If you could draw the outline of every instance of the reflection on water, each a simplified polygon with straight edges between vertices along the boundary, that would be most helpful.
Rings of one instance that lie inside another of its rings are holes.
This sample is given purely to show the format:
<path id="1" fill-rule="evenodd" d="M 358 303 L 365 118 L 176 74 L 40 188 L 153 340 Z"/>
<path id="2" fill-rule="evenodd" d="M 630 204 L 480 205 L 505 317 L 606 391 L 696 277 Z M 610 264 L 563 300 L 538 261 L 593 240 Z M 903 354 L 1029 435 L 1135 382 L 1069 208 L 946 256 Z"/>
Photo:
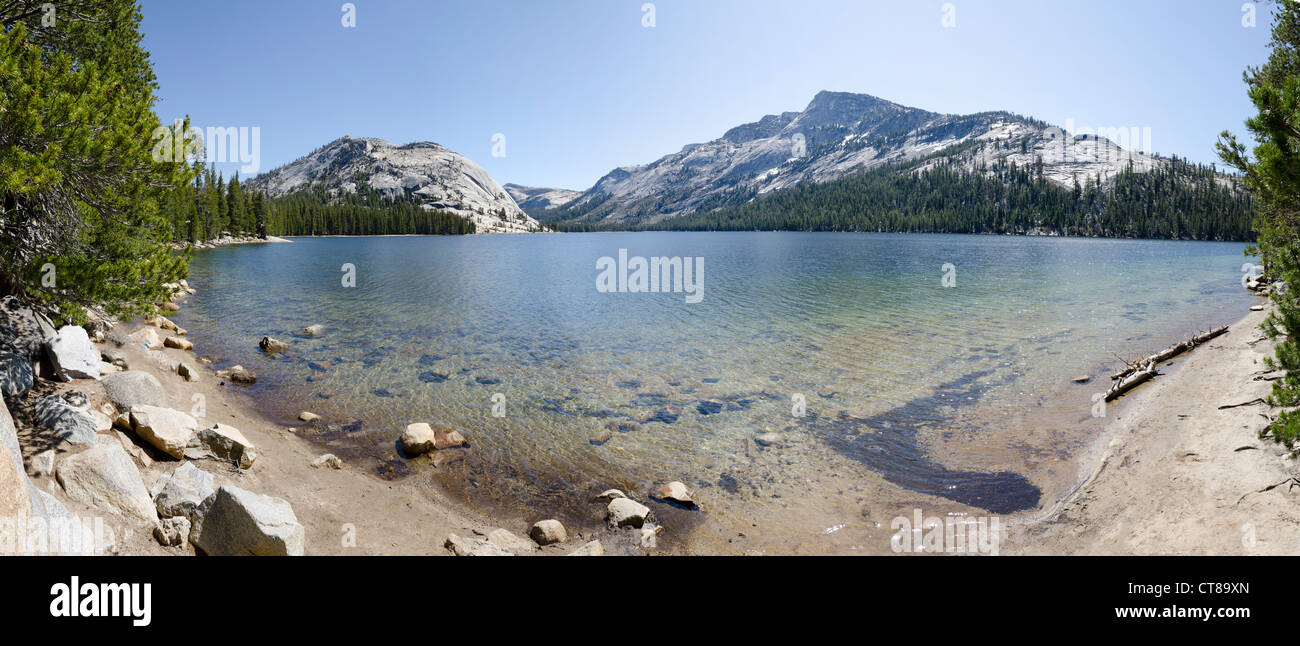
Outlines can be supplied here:
<path id="1" fill-rule="evenodd" d="M 601 514 L 589 496 L 612 486 L 640 493 L 673 478 L 700 490 L 705 512 L 657 508 L 670 546 L 691 537 L 721 551 L 755 543 L 754 526 L 773 549 L 857 549 L 845 531 L 823 536 L 824 527 L 873 528 L 888 510 L 913 503 L 1006 513 L 1039 507 L 1054 478 L 1070 474 L 1058 462 L 1100 427 L 1090 416 L 1090 394 L 1107 384 L 1072 385 L 1068 377 L 1116 364 L 1115 355 L 1137 356 L 1197 329 L 1234 320 L 1251 300 L 1239 287 L 1242 244 L 927 235 L 758 233 L 640 233 L 510 236 L 297 239 L 291 244 L 232 247 L 197 253 L 191 275 L 199 291 L 177 317 L 203 352 L 255 370 L 261 379 L 249 393 L 265 411 L 288 420 L 307 408 L 330 419 L 317 438 L 370 463 L 382 477 L 433 479 L 478 505 L 593 524 Z M 630 255 L 704 257 L 705 301 L 688 305 L 679 294 L 599 293 L 595 261 L 621 249 Z M 435 466 L 397 456 L 393 439 L 415 420 L 456 427 L 472 440 L 470 450 L 444 455 Z M 260 355 L 256 341 L 267 334 L 290 341 L 292 349 L 273 358 Z M 357 266 L 357 287 L 342 287 L 342 264 Z M 941 266 L 956 266 L 956 287 L 943 288 Z M 326 326 L 319 338 L 295 333 L 312 323 Z"/>

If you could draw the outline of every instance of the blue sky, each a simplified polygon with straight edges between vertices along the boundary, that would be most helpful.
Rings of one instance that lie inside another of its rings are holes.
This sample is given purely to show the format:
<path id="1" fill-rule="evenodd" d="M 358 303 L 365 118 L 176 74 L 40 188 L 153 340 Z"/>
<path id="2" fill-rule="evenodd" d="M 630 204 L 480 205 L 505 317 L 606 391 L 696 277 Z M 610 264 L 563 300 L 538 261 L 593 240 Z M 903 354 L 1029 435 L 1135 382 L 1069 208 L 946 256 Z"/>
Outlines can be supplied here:
<path id="1" fill-rule="evenodd" d="M 1256 28 L 1243 27 L 1242 1 L 1215 0 L 654 0 L 654 27 L 643 27 L 645 0 L 354 0 L 356 27 L 342 27 L 342 2 L 317 0 L 209 1 L 143 0 L 145 47 L 151 52 L 160 84 L 158 114 L 165 122 L 189 114 L 197 126 L 261 127 L 261 171 L 282 165 L 342 135 L 381 137 L 395 143 L 433 140 L 480 163 L 498 182 L 583 189 L 617 166 L 650 162 L 689 143 L 712 140 L 731 127 L 774 113 L 802 110 L 821 89 L 867 93 L 910 106 L 951 113 L 1005 110 L 1080 127 L 1151 127 L 1153 150 L 1211 163 L 1217 133 L 1227 128 L 1239 133 L 1251 109 L 1240 78 L 1244 67 L 1264 62 L 1270 26 L 1267 3 L 1259 3 Z M 492 156 L 493 135 L 505 134 L 505 157 Z M 955 16 L 955 27 L 944 27 L 944 16 Z"/>

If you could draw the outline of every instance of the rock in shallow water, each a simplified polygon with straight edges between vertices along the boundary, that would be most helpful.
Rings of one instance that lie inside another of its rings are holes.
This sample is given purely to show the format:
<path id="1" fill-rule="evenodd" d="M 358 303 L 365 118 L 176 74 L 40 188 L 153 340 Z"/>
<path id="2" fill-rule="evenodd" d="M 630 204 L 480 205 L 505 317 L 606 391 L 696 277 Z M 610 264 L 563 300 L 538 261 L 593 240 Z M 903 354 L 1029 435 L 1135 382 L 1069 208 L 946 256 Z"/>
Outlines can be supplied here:
<path id="1" fill-rule="evenodd" d="M 342 469 L 342 460 L 333 454 L 324 454 L 312 460 L 309 464 L 314 468 L 329 468 L 337 470 Z"/>
<path id="2" fill-rule="evenodd" d="M 654 497 L 660 499 L 678 503 L 689 508 L 695 508 L 696 504 L 693 500 L 692 494 L 682 482 L 678 481 L 672 481 L 659 487 L 654 493 Z"/>
<path id="3" fill-rule="evenodd" d="M 272 354 L 284 351 L 290 348 L 288 344 L 268 336 L 263 338 L 259 343 L 259 348 L 264 352 L 268 354 Z"/>
<path id="4" fill-rule="evenodd" d="M 616 498 L 609 503 L 607 508 L 609 525 L 617 527 L 631 527 L 640 528 L 644 523 L 650 512 L 648 507 L 628 498 Z"/>

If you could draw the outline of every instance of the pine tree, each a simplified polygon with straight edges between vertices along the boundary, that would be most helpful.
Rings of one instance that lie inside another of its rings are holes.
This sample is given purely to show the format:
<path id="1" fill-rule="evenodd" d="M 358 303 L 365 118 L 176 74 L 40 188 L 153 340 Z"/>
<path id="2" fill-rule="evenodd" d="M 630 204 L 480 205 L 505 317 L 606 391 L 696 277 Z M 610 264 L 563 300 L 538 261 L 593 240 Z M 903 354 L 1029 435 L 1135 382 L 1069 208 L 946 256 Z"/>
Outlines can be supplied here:
<path id="1" fill-rule="evenodd" d="M 1283 281 L 1287 288 L 1274 290 L 1271 297 L 1276 307 L 1261 326 L 1269 338 L 1280 339 L 1269 367 L 1287 371 L 1284 377 L 1273 382 L 1270 404 L 1292 408 L 1300 404 L 1300 301 L 1295 286 L 1300 286 L 1300 6 L 1289 1 L 1276 4 L 1269 59 L 1262 67 L 1249 69 L 1244 73 L 1249 95 L 1258 113 L 1245 122 L 1256 144 L 1249 150 L 1227 131 L 1222 132 L 1218 146 L 1221 159 L 1244 174 L 1244 182 L 1256 192 L 1258 245 L 1250 251 L 1260 254 L 1266 275 Z M 1293 449 L 1300 438 L 1300 411 L 1293 409 L 1282 411 L 1268 429 L 1275 440 Z"/>
<path id="2" fill-rule="evenodd" d="M 44 303 L 59 321 L 84 322 L 86 306 L 101 306 L 117 317 L 143 312 L 167 294 L 163 284 L 185 276 L 187 259 L 170 251 L 173 228 L 165 209 L 175 191 L 189 181 L 191 169 L 184 163 L 154 159 L 155 134 L 161 125 L 152 110 L 156 81 L 145 51 L 140 46 L 140 13 L 133 0 L 102 0 L 61 3 L 56 28 L 41 25 L 42 1 L 14 0 L 0 5 L 0 114 L 0 230 L 0 289 Z M 48 266 L 54 267 L 53 282 L 45 280 Z"/>

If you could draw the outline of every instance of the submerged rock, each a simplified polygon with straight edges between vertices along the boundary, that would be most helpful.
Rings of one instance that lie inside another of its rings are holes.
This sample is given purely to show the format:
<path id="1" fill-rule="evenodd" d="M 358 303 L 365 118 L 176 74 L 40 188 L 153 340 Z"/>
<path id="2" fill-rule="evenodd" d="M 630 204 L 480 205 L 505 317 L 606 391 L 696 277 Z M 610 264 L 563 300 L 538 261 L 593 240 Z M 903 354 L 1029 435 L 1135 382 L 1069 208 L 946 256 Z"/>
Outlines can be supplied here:
<path id="1" fill-rule="evenodd" d="M 297 520 L 290 504 L 282 499 L 253 493 L 235 486 L 222 486 L 203 501 L 196 511 L 189 540 L 206 554 L 216 556 L 252 555 L 259 556 L 301 556 L 304 552 L 304 528 Z"/>

